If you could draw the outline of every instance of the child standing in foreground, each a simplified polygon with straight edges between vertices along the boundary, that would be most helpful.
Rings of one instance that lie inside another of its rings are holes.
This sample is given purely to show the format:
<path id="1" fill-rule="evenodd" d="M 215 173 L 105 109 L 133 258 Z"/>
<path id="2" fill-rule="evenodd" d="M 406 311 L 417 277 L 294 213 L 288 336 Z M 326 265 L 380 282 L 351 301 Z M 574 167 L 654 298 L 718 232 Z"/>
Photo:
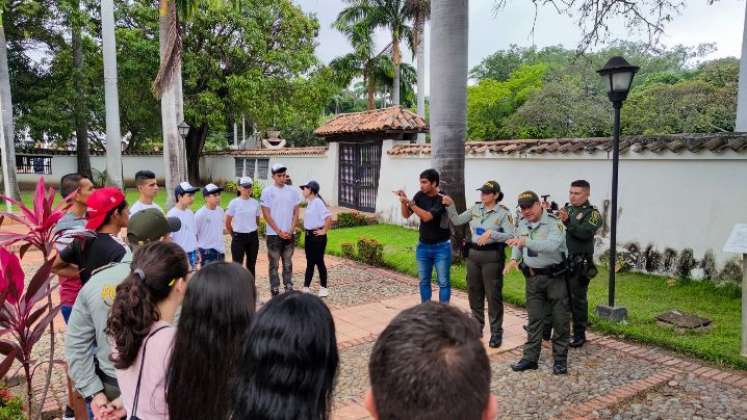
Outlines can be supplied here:
<path id="1" fill-rule="evenodd" d="M 192 186 L 189 182 L 182 182 L 175 188 L 175 195 L 176 203 L 174 207 L 168 211 L 167 217 L 177 217 L 181 222 L 181 229 L 171 234 L 172 241 L 181 246 L 187 255 L 192 269 L 196 269 L 200 258 L 197 249 L 197 241 L 195 215 L 191 209 L 194 199 L 194 195 L 200 188 Z"/>
<path id="2" fill-rule="evenodd" d="M 324 255 L 327 243 L 327 233 L 331 226 L 331 215 L 326 205 L 319 195 L 320 186 L 317 182 L 312 180 L 306 183 L 300 187 L 307 202 L 307 206 L 305 210 L 303 219 L 305 234 L 305 251 L 307 263 L 304 284 L 304 292 L 310 292 L 309 288 L 313 277 L 314 267 L 318 267 L 320 283 L 319 297 L 327 297 L 329 293 L 327 286 L 327 271 L 324 259 Z"/>
<path id="3" fill-rule="evenodd" d="M 202 208 L 198 210 L 195 216 L 196 227 L 197 245 L 201 260 L 202 266 L 214 261 L 225 261 L 224 216 L 224 211 L 220 206 L 220 195 L 223 189 L 211 183 L 203 188 L 203 195 L 205 200 L 205 204 Z"/>

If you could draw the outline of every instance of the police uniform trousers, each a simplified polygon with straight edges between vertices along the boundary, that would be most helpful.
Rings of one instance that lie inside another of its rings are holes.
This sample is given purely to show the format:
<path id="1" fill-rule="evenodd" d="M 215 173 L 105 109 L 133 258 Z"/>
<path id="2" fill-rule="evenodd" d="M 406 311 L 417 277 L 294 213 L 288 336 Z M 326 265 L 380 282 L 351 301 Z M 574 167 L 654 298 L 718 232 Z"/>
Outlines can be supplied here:
<path id="1" fill-rule="evenodd" d="M 591 280 L 576 272 L 571 272 L 568 276 L 568 286 L 570 294 L 569 302 L 573 337 L 585 337 L 586 329 L 588 325 L 588 287 Z M 552 313 L 552 308 L 548 306 L 545 311 L 545 317 L 543 325 L 545 333 L 549 333 L 553 328 Z"/>
<path id="2" fill-rule="evenodd" d="M 488 313 L 491 335 L 497 335 L 502 336 L 503 330 L 502 326 L 504 310 L 502 297 L 503 279 L 503 270 L 505 262 L 505 255 L 502 249 L 495 249 L 481 250 L 472 248 L 469 252 L 466 262 L 469 305 L 473 316 L 479 323 L 483 332 L 485 324 L 485 302 L 487 298 Z"/>
<path id="3" fill-rule="evenodd" d="M 552 339 L 553 356 L 555 361 L 566 361 L 569 343 L 569 302 L 567 288 L 563 277 L 553 277 L 547 273 L 536 274 L 526 276 L 526 302 L 529 319 L 528 326 L 528 339 L 524 346 L 523 359 L 533 362 L 538 362 L 541 350 L 543 326 L 546 310 L 550 311 L 554 333 Z"/>

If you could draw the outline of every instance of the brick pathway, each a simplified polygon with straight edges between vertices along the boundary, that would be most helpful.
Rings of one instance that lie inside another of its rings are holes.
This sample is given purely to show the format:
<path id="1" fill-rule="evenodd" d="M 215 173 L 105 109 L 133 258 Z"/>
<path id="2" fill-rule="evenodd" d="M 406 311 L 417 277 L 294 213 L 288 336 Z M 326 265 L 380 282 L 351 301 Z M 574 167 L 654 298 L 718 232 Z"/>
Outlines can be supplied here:
<path id="1" fill-rule="evenodd" d="M 526 322 L 526 314 L 523 309 L 506 305 L 504 320 L 504 340 L 501 349 L 490 349 L 486 346 L 491 362 L 492 376 L 491 390 L 499 400 L 499 418 L 613 418 L 617 419 L 654 418 L 709 418 L 740 419 L 747 418 L 747 372 L 720 369 L 657 348 L 628 343 L 612 337 L 589 334 L 590 342 L 582 349 L 571 349 L 569 356 L 570 374 L 560 377 L 551 375 L 551 356 L 549 346 L 545 343 L 539 370 L 521 374 L 510 371 L 509 365 L 520 358 L 522 345 L 526 336 L 522 327 Z M 362 404 L 363 395 L 368 387 L 367 363 L 373 343 L 392 318 L 403 309 L 419 303 L 417 281 L 409 276 L 332 257 L 327 257 L 332 295 L 326 299 L 335 320 L 341 363 L 334 401 L 333 420 L 370 419 Z M 257 286 L 262 299 L 269 299 L 266 252 L 263 245 L 257 265 Z M 294 256 L 294 282 L 297 288 L 302 286 L 305 263 L 303 251 L 298 249 Z M 64 402 L 65 394 L 61 375 L 54 375 L 58 379 L 47 403 L 48 409 Z M 451 303 L 467 310 L 468 306 L 466 293 L 454 290 Z M 39 260 L 38 256 L 29 255 L 23 262 L 27 269 Z M 55 325 L 57 330 L 64 328 L 60 319 Z M 317 290 L 316 277 L 312 289 Z"/>

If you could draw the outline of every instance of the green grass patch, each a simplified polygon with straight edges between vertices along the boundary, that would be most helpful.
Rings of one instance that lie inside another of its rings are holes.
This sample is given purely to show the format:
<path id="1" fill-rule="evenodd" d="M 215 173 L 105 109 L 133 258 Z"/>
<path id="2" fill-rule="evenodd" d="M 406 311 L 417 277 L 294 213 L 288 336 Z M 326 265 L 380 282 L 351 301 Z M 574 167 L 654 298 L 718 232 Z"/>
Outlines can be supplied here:
<path id="1" fill-rule="evenodd" d="M 653 344 L 724 365 L 747 369 L 747 359 L 740 357 L 741 300 L 733 288 L 721 288 L 707 282 L 668 282 L 666 278 L 635 273 L 622 273 L 617 276 L 616 289 L 616 303 L 628 308 L 629 320 L 625 323 L 611 323 L 598 319 L 593 313 L 594 307 L 607 302 L 607 285 L 608 271 L 600 267 L 599 275 L 590 283 L 589 298 L 590 318 L 596 331 L 619 335 L 637 341 Z M 384 244 L 383 258 L 385 266 L 399 272 L 417 277 L 415 250 L 418 238 L 417 231 L 393 225 L 381 224 L 334 230 L 330 232 L 327 253 L 341 257 L 341 244 L 347 242 L 356 244 L 359 238 L 372 238 Z M 657 325 L 654 316 L 672 309 L 676 309 L 711 319 L 715 326 L 705 333 L 679 334 Z M 503 293 L 505 301 L 521 306 L 525 304 L 525 281 L 522 274 L 516 271 L 505 277 Z M 461 289 L 466 289 L 466 272 L 464 266 L 454 265 L 451 270 L 452 286 Z"/>

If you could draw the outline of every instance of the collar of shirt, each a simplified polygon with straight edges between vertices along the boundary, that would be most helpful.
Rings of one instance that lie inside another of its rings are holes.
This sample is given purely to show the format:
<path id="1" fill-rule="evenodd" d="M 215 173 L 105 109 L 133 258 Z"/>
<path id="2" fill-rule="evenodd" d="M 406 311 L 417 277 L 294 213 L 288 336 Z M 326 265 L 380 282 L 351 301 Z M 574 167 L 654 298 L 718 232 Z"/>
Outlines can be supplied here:
<path id="1" fill-rule="evenodd" d="M 491 209 L 487 210 L 484 203 L 481 203 L 478 205 L 483 214 L 487 213 L 496 212 L 498 207 L 498 205 L 496 205 Z"/>

